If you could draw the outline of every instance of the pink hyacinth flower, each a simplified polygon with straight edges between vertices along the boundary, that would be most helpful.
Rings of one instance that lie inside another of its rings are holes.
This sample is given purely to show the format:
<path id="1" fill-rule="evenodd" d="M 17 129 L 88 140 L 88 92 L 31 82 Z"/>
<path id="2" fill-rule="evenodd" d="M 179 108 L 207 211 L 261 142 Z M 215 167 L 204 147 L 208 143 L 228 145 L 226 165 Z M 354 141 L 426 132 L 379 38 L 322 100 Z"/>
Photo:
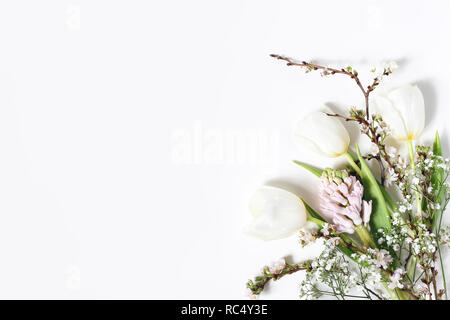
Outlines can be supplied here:
<path id="1" fill-rule="evenodd" d="M 353 176 L 348 176 L 343 179 L 329 179 L 326 177 L 322 177 L 321 182 L 320 195 L 320 207 L 323 213 L 331 217 L 338 233 L 354 233 L 356 226 L 363 224 L 368 226 L 372 209 L 372 203 L 362 200 L 364 190 L 362 184 Z"/>

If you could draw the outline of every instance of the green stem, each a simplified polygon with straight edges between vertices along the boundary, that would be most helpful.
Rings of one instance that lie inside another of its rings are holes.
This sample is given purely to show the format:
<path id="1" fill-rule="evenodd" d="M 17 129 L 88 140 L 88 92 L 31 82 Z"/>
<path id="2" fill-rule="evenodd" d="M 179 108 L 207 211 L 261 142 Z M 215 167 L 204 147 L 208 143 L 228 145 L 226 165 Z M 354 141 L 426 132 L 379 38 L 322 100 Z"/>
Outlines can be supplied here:
<path id="1" fill-rule="evenodd" d="M 381 282 L 384 287 L 388 293 L 392 300 L 400 300 L 400 299 L 397 293 L 396 292 L 396 291 L 390 289 L 385 281 L 386 280 L 381 280 Z"/>
<path id="2" fill-rule="evenodd" d="M 414 170 L 415 168 L 414 154 L 414 150 L 412 142 L 412 140 L 408 140 L 407 145 L 408 145 L 408 149 L 410 158 L 410 164 L 412 169 Z"/>
<path id="3" fill-rule="evenodd" d="M 447 291 L 447 286 L 446 281 L 445 270 L 442 257 L 441 252 L 440 244 L 438 242 L 437 248 L 438 246 L 438 250 L 439 256 L 441 269 L 443 281 L 445 296 L 446 300 L 448 300 Z"/>
<path id="4" fill-rule="evenodd" d="M 408 148 L 410 159 L 410 165 L 414 172 L 415 169 L 414 154 L 414 150 L 412 142 L 412 140 L 408 140 L 407 145 L 408 143 Z M 417 218 L 418 216 L 420 221 L 421 220 L 422 212 L 420 195 L 418 191 L 416 189 L 415 194 L 416 201 L 417 207 Z M 412 213 L 412 218 L 414 218 L 413 214 Z"/>
<path id="5" fill-rule="evenodd" d="M 366 247 L 375 248 L 376 248 L 376 245 L 369 233 L 367 229 L 362 225 L 358 225 L 360 226 L 356 226 L 355 230 L 361 240 Z"/>
<path id="6" fill-rule="evenodd" d="M 395 291 L 400 300 L 410 300 L 410 295 L 406 292 L 398 288 L 396 288 Z"/>
<path id="7" fill-rule="evenodd" d="M 416 269 L 417 262 L 417 258 L 413 255 L 408 259 L 407 266 L 407 275 L 412 284 L 414 284 Z"/>
<path id="8" fill-rule="evenodd" d="M 308 221 L 312 222 L 316 224 L 320 227 L 324 227 L 323 226 L 326 222 L 319 219 L 315 218 L 308 214 L 307 218 L 307 222 Z"/>
<path id="9" fill-rule="evenodd" d="M 355 162 L 352 156 L 349 152 L 348 152 L 344 154 L 344 156 L 350 165 L 356 172 L 360 177 L 361 175 L 361 171 L 357 164 Z"/>
<path id="10" fill-rule="evenodd" d="M 352 244 L 356 246 L 356 242 L 355 244 L 354 241 L 349 237 L 345 234 L 344 233 L 340 233 L 339 235 L 342 239 L 344 242 Z"/>
<path id="11" fill-rule="evenodd" d="M 408 262 L 407 273 L 408 276 L 412 283 L 414 283 L 416 270 L 417 260 L 415 256 L 411 256 Z M 410 164 L 413 171 L 415 170 L 414 151 L 412 140 L 408 140 L 408 148 L 410 160 Z M 416 189 L 415 194 L 416 201 L 417 207 L 418 217 L 421 217 L 421 206 L 420 195 L 418 191 Z M 411 219 L 414 219 L 414 214 L 411 214 Z"/>

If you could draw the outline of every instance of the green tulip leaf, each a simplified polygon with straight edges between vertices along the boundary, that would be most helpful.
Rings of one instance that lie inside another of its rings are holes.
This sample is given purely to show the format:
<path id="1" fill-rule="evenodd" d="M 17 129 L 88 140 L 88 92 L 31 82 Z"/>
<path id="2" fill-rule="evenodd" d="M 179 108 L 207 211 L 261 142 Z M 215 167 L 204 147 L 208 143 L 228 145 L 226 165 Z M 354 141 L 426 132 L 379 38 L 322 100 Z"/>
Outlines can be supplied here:
<path id="1" fill-rule="evenodd" d="M 300 162 L 296 160 L 293 160 L 294 163 L 306 169 L 315 175 L 320 178 L 322 174 L 323 170 L 313 167 L 304 163 Z"/>
<path id="2" fill-rule="evenodd" d="M 361 178 L 364 188 L 364 196 L 363 196 L 366 201 L 372 200 L 372 212 L 371 216 L 370 221 L 371 230 L 373 235 L 376 236 L 377 230 L 381 228 L 384 229 L 390 230 L 391 227 L 389 210 L 382 190 L 378 182 L 375 178 L 364 160 L 361 155 L 358 146 L 356 145 L 357 154 L 360 162 L 361 170 Z"/>
<path id="3" fill-rule="evenodd" d="M 327 221 L 324 219 L 302 199 L 301 199 L 303 202 L 305 206 L 305 207 L 310 215 L 314 218 L 318 219 L 322 221 Z"/>
<path id="4" fill-rule="evenodd" d="M 346 255 L 351 259 L 356 262 L 359 263 L 356 257 L 353 256 L 353 253 L 357 253 L 354 250 L 340 245 L 337 245 L 337 247 L 342 253 Z"/>
<path id="5" fill-rule="evenodd" d="M 379 183 L 378 184 L 383 195 L 388 206 L 393 210 L 396 208 L 395 203 L 390 195 L 384 187 Z"/>
<path id="6" fill-rule="evenodd" d="M 437 131 L 436 130 L 435 139 L 433 145 L 433 153 L 438 156 L 442 156 L 442 150 L 439 135 Z"/>

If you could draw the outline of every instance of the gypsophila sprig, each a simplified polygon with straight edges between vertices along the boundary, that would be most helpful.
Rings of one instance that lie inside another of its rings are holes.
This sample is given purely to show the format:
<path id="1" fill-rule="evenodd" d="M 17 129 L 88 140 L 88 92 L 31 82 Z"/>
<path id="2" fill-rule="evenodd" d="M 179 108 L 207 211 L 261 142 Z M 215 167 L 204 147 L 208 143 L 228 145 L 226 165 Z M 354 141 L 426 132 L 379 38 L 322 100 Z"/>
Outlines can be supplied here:
<path id="1" fill-rule="evenodd" d="M 311 267 L 307 270 L 305 279 L 300 286 L 300 298 L 305 299 L 314 299 L 323 296 L 332 296 L 338 299 L 346 300 L 350 298 L 375 299 L 383 299 L 383 295 L 380 291 L 379 285 L 381 278 L 380 271 L 373 267 L 375 264 L 368 264 L 364 266 L 357 264 L 340 252 L 333 242 L 327 241 L 324 250 L 319 257 L 311 262 Z"/>

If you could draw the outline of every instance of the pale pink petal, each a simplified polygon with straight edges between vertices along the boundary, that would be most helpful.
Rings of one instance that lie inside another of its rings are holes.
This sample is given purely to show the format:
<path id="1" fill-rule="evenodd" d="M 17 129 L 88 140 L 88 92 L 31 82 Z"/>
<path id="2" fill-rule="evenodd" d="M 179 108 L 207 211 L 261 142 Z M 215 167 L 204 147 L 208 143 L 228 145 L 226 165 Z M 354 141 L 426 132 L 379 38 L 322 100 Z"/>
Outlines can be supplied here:
<path id="1" fill-rule="evenodd" d="M 347 185 L 345 183 L 341 183 L 338 187 L 339 192 L 340 192 L 343 196 L 348 197 L 349 193 L 349 189 Z"/>
<path id="2" fill-rule="evenodd" d="M 348 204 L 348 200 L 341 194 L 338 192 L 334 192 L 334 193 L 330 195 L 330 199 L 331 199 L 340 204 L 344 206 Z"/>
<path id="3" fill-rule="evenodd" d="M 364 225 L 368 225 L 368 224 L 370 221 L 370 219 L 372 211 L 372 201 L 370 200 L 369 202 L 365 201 L 363 201 L 363 205 L 362 216 L 364 224 Z"/>
<path id="4" fill-rule="evenodd" d="M 339 214 L 335 214 L 333 218 L 333 222 L 336 226 L 337 231 L 340 232 L 352 233 L 354 232 L 354 228 L 353 223 L 352 221 L 344 217 L 343 215 Z"/>
<path id="5" fill-rule="evenodd" d="M 348 207 L 346 207 L 344 213 L 347 217 L 351 219 L 355 225 L 361 225 L 362 221 L 360 214 L 360 211 L 355 208 L 356 207 L 350 206 Z"/>
<path id="6" fill-rule="evenodd" d="M 352 194 L 348 197 L 349 204 L 353 207 L 359 212 L 361 211 L 361 207 L 362 201 L 361 196 L 357 196 Z"/>
<path id="7" fill-rule="evenodd" d="M 345 184 L 347 185 L 349 189 L 351 189 L 353 185 L 356 181 L 356 178 L 353 176 L 349 176 L 344 179 Z"/>

